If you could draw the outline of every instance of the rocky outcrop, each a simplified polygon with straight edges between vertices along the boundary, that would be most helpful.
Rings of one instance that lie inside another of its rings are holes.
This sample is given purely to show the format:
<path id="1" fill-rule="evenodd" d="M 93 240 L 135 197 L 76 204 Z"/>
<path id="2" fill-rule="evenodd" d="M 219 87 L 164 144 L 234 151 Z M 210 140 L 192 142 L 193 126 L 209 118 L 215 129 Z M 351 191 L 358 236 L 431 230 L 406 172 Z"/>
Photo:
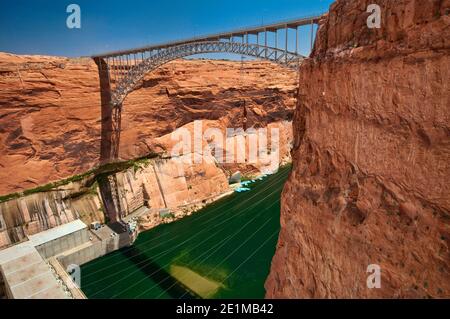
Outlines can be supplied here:
<path id="1" fill-rule="evenodd" d="M 294 118 L 293 170 L 282 195 L 282 228 L 270 275 L 266 284 L 268 298 L 450 298 L 450 198 L 448 190 L 450 154 L 449 82 L 450 74 L 450 2 L 437 0 L 365 1 L 350 1 L 338 0 L 331 7 L 329 14 L 322 19 L 312 58 L 300 67 L 299 101 Z M 371 3 L 380 4 L 382 14 L 382 28 L 370 30 L 366 24 L 367 17 L 366 8 Z M 378 265 L 381 270 L 381 288 L 368 289 L 368 265 Z"/>
<path id="2" fill-rule="evenodd" d="M 98 71 L 94 62 L 89 59 L 74 59 L 40 56 L 22 56 L 0 53 L 0 181 L 0 195 L 17 192 L 88 171 L 100 163 L 101 114 Z M 295 102 L 296 81 L 295 72 L 263 62 L 249 62 L 241 63 L 222 61 L 194 60 L 181 60 L 172 62 L 149 74 L 135 91 L 130 94 L 124 102 L 121 118 L 120 160 L 126 160 L 141 157 L 153 152 L 164 151 L 154 143 L 154 139 L 170 133 L 176 129 L 198 119 L 217 121 L 217 125 L 224 127 L 263 127 L 272 122 L 292 119 Z"/>

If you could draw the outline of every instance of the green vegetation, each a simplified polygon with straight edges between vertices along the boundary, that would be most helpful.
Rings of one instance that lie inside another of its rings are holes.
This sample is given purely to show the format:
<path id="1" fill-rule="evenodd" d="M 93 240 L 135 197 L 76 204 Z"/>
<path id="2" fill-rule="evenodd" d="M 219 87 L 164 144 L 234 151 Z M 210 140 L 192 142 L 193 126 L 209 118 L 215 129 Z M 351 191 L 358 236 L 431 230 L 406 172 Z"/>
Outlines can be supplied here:
<path id="1" fill-rule="evenodd" d="M 59 181 L 53 182 L 20 192 L 18 192 L 0 196 L 0 203 L 25 196 L 45 192 L 55 191 L 60 187 L 67 185 L 71 183 L 79 182 L 89 177 L 93 176 L 93 181 L 89 188 L 88 193 L 96 194 L 96 185 L 98 182 L 99 178 L 128 169 L 132 166 L 135 172 L 147 166 L 151 163 L 151 159 L 157 158 L 159 154 L 151 153 L 145 156 L 133 160 L 118 162 L 114 162 L 105 164 L 92 169 L 84 173 L 72 176 L 68 178 Z M 73 194 L 72 197 L 75 198 L 87 192 L 81 192 L 78 194 Z"/>
<path id="2" fill-rule="evenodd" d="M 163 220 L 168 219 L 175 218 L 175 215 L 171 212 L 164 214 L 160 216 Z"/>

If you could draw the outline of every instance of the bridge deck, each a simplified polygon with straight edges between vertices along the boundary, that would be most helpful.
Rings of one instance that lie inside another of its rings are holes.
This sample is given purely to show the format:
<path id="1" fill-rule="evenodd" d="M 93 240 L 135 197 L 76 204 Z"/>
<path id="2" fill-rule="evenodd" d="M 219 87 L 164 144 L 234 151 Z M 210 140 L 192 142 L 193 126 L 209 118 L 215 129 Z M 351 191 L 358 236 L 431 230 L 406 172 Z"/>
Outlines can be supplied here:
<path id="1" fill-rule="evenodd" d="M 181 58 L 200 54 L 217 53 L 228 53 L 249 56 L 254 58 L 268 60 L 286 67 L 297 69 L 299 64 L 306 57 L 299 53 L 299 27 L 311 25 L 310 38 L 310 48 L 313 49 L 314 25 L 319 22 L 320 16 L 311 16 L 298 19 L 251 27 L 172 42 L 127 50 L 116 51 L 93 56 L 99 68 L 103 97 L 110 105 L 115 106 L 121 105 L 126 96 L 133 90 L 146 74 L 166 63 Z M 295 30 L 295 46 L 289 43 L 289 30 Z M 250 39 L 249 35 L 256 35 L 256 39 Z M 284 32 L 284 36 L 279 37 L 280 30 Z M 272 31 L 274 37 L 269 36 Z"/>
<path id="2" fill-rule="evenodd" d="M 275 32 L 281 29 L 297 29 L 298 27 L 318 23 L 321 16 L 312 16 L 291 20 L 283 21 L 266 25 L 243 28 L 235 30 L 214 34 L 170 42 L 148 46 L 127 50 L 114 51 L 92 56 L 94 58 L 101 58 L 114 57 L 129 54 L 134 54 L 146 51 L 162 49 L 178 45 L 202 41 L 214 41 L 222 39 L 228 39 L 232 37 L 243 37 L 247 35 L 256 35 L 263 32 Z"/>

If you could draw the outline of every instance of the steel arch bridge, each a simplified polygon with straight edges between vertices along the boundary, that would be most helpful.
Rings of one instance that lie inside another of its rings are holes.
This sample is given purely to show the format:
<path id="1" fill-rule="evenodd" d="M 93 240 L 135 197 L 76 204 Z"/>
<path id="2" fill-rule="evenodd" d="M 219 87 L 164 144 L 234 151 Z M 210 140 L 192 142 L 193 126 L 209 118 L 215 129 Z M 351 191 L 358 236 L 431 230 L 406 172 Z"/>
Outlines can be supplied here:
<path id="1" fill-rule="evenodd" d="M 295 69 L 304 58 L 299 52 L 299 40 L 298 33 L 299 27 L 311 25 L 311 50 L 313 45 L 314 25 L 318 23 L 320 16 L 315 16 L 283 22 L 268 25 L 242 29 L 233 31 L 158 45 L 129 50 L 112 52 L 92 57 L 98 66 L 100 77 L 102 104 L 107 103 L 113 107 L 121 106 L 127 95 L 132 92 L 146 74 L 173 60 L 193 55 L 211 53 L 231 53 L 271 61 L 283 66 Z M 295 30 L 295 49 L 289 47 L 289 30 Z M 284 31 L 283 43 L 279 43 L 279 31 Z M 256 36 L 252 42 L 251 35 Z M 272 32 L 272 40 L 268 35 Z"/>
<path id="2" fill-rule="evenodd" d="M 297 68 L 299 63 L 306 57 L 299 54 L 299 28 L 311 25 L 310 47 L 312 51 L 314 35 L 314 26 L 319 22 L 320 16 L 310 17 L 255 27 L 248 28 L 201 37 L 135 49 L 113 52 L 92 56 L 98 67 L 100 83 L 101 107 L 101 131 L 100 162 L 104 164 L 119 160 L 119 151 L 121 132 L 121 118 L 122 104 L 127 95 L 134 90 L 137 85 L 144 77 L 148 73 L 173 60 L 197 54 L 212 53 L 233 53 L 271 61 L 286 67 Z M 116 180 L 102 180 L 99 184 L 105 208 L 110 219 L 114 221 L 119 220 L 122 209 L 118 200 L 119 193 Z M 289 42 L 289 35 L 292 41 L 292 30 L 295 30 L 295 50 Z M 279 32 L 284 32 L 284 41 L 279 41 Z"/>
<path id="3" fill-rule="evenodd" d="M 119 67 L 114 66 L 116 65 L 109 66 L 109 71 L 114 87 L 112 94 L 112 105 L 120 105 L 128 94 L 134 89 L 139 82 L 148 73 L 171 61 L 181 58 L 198 54 L 215 53 L 231 53 L 258 58 L 274 62 L 284 66 L 294 68 L 298 67 L 298 63 L 305 57 L 275 48 L 260 46 L 262 45 L 243 43 L 213 41 L 197 42 L 178 45 L 160 51 L 153 54 L 147 58 L 142 57 L 140 60 L 133 60 L 130 65 Z"/>

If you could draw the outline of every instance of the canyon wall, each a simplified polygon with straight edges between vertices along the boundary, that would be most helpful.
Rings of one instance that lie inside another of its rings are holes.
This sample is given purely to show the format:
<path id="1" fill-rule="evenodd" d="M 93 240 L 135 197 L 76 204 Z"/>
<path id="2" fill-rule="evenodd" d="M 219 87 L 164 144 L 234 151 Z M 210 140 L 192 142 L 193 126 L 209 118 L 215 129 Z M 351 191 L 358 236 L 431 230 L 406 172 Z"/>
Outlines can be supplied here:
<path id="1" fill-rule="evenodd" d="M 226 128 L 279 128 L 281 144 L 273 152 L 281 163 L 289 160 L 292 137 L 291 121 L 295 104 L 295 72 L 263 62 L 248 62 L 244 63 L 202 60 L 185 60 L 175 61 L 149 74 L 134 92 L 129 95 L 123 104 L 119 162 L 100 166 L 101 121 L 99 83 L 96 65 L 90 59 L 73 59 L 39 56 L 22 56 L 0 53 L 0 196 L 0 211 L 0 248 L 19 242 L 34 234 L 79 218 L 86 223 L 114 221 L 146 206 L 149 213 L 146 229 L 163 222 L 159 211 L 170 210 L 177 218 L 192 212 L 192 206 L 200 207 L 222 194 L 229 192 L 228 177 L 240 169 L 245 175 L 272 168 L 269 161 L 245 162 L 237 164 L 221 164 L 208 149 L 199 154 L 190 148 L 180 154 L 181 159 L 199 157 L 200 161 L 189 163 L 170 156 L 175 142 L 171 134 L 176 128 L 183 128 L 194 138 L 194 121 L 202 120 L 202 133 L 209 128 L 220 129 L 224 142 L 239 138 L 227 135 Z M 202 149 L 211 141 L 201 139 Z M 244 134 L 247 143 L 252 134 Z"/>
<path id="2" fill-rule="evenodd" d="M 293 170 L 282 194 L 281 232 L 266 289 L 269 298 L 450 298 L 450 196 L 448 184 L 450 177 L 450 1 L 446 0 L 338 0 L 331 6 L 330 11 L 321 21 L 312 57 L 300 67 L 299 101 L 294 116 Z M 367 6 L 373 2 L 381 7 L 381 29 L 367 28 Z M 373 270 L 367 271 L 369 265 L 378 265 L 381 272 L 381 288 L 368 289 L 367 281 Z"/>
<path id="3" fill-rule="evenodd" d="M 259 156 L 256 161 L 243 161 L 237 164 L 221 163 L 217 155 L 212 154 L 213 148 L 206 148 L 209 144 L 207 139 L 202 140 L 202 153 L 197 153 L 188 147 L 176 157 L 171 157 L 170 150 L 178 141 L 169 133 L 152 141 L 165 151 L 158 156 L 120 163 L 113 163 L 79 176 L 73 180 L 63 181 L 59 184 L 52 184 L 24 192 L 22 196 L 0 202 L 0 248 L 25 240 L 29 236 L 79 218 L 87 224 L 97 221 L 102 222 L 115 221 L 145 208 L 144 228 L 151 228 L 167 221 L 159 215 L 161 211 L 168 211 L 176 218 L 181 218 L 211 202 L 222 195 L 231 192 L 227 177 L 239 169 L 245 176 L 261 172 L 273 172 L 280 166 L 290 161 L 290 144 L 292 140 L 292 122 L 283 121 L 267 124 L 268 132 L 277 128 L 280 143 L 270 146 L 271 155 Z M 225 144 L 235 147 L 248 146 L 250 140 L 259 142 L 264 139 L 256 134 L 247 133 L 242 135 L 244 143 L 240 144 L 238 139 L 239 135 L 228 137 L 224 134 L 222 138 Z M 105 202 L 105 198 L 110 198 L 109 194 L 103 194 L 99 186 L 104 180 L 110 185 L 117 185 L 117 189 L 110 189 L 114 196 L 113 202 Z M 223 131 L 216 121 L 204 121 L 202 129 L 215 128 Z M 184 129 L 193 137 L 194 123 L 188 123 L 175 132 Z M 107 213 L 107 205 L 115 205 Z M 230 151 L 225 147 L 224 156 Z M 235 151 L 234 158 L 238 161 L 238 155 Z M 115 212 L 115 216 L 110 216 L 110 212 Z"/>
<path id="4" fill-rule="evenodd" d="M 92 59 L 75 59 L 41 56 L 22 56 L 0 53 L 0 181 L 0 195 L 18 192 L 85 172 L 100 163 L 101 114 L 98 71 Z M 217 121 L 218 126 L 235 128 L 245 126 L 263 127 L 275 121 L 291 120 L 296 101 L 296 73 L 267 62 L 236 62 L 201 60 L 176 60 L 147 75 L 139 87 L 127 97 L 123 105 L 119 159 L 126 160 L 141 157 L 153 152 L 165 151 L 153 140 L 197 119 Z M 244 104 L 247 111 L 243 111 Z"/>

